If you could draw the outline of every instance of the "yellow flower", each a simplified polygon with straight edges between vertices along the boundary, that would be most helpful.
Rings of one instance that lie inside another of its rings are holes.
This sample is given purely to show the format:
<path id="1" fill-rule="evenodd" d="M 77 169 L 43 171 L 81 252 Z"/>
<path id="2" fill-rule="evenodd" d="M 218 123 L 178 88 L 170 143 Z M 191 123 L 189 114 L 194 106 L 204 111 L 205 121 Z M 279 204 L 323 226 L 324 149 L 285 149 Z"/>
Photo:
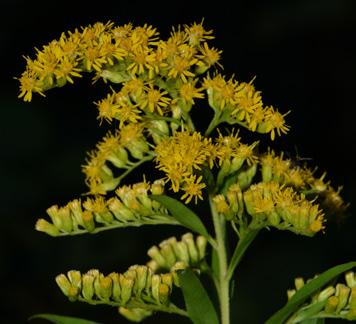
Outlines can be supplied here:
<path id="1" fill-rule="evenodd" d="M 184 82 L 188 82 L 187 77 L 194 77 L 194 73 L 188 70 L 192 67 L 192 66 L 198 62 L 198 60 L 194 58 L 193 59 L 185 58 L 187 57 L 177 55 L 172 58 L 168 63 L 168 70 L 169 68 L 168 77 L 171 78 L 179 78 Z"/>
<path id="2" fill-rule="evenodd" d="M 196 79 L 182 84 L 179 89 L 179 95 L 185 105 L 190 105 L 195 104 L 194 99 L 195 98 L 204 98 L 204 94 L 200 92 L 202 92 L 203 88 L 196 88 L 195 86 L 198 80 L 199 79 Z"/>
<path id="3" fill-rule="evenodd" d="M 185 31 L 187 35 L 189 44 L 195 46 L 199 45 L 202 41 L 209 39 L 214 39 L 214 36 L 212 36 L 213 30 L 206 31 L 203 26 L 203 20 L 200 24 L 194 23 L 191 26 L 185 25 L 184 26 Z"/>
<path id="4" fill-rule="evenodd" d="M 164 115 L 162 109 L 164 109 L 168 106 L 172 99 L 165 95 L 169 95 L 167 91 L 161 91 L 157 89 L 156 90 L 151 82 L 148 87 L 145 88 L 145 92 L 142 98 L 139 102 L 139 105 L 142 110 L 149 109 L 147 110 L 152 113 L 157 111 L 160 115 Z"/>
<path id="5" fill-rule="evenodd" d="M 99 114 L 97 118 L 101 120 L 106 119 L 107 121 L 111 122 L 113 118 L 114 118 L 118 108 L 118 104 L 114 103 L 115 97 L 115 93 L 111 93 L 113 94 L 108 94 L 107 97 L 96 103 L 95 103 L 99 112 Z"/>
<path id="6" fill-rule="evenodd" d="M 277 111 L 276 112 L 272 106 L 266 108 L 267 110 L 265 119 L 266 119 L 267 128 L 267 132 L 271 132 L 271 138 L 273 141 L 275 137 L 275 133 L 276 133 L 280 136 L 283 134 L 281 133 L 285 134 L 289 131 L 290 127 L 285 124 L 285 120 L 284 117 L 289 114 L 290 111 L 282 115 L 282 114 Z"/>
<path id="7" fill-rule="evenodd" d="M 32 99 L 32 93 L 35 92 L 39 93 L 43 96 L 45 96 L 43 92 L 43 90 L 41 86 L 41 83 L 37 78 L 34 72 L 26 70 L 19 79 L 20 83 L 20 93 L 18 97 L 20 98 L 24 97 L 24 101 L 26 101 L 30 102 Z"/>
<path id="8" fill-rule="evenodd" d="M 206 187 L 206 183 L 201 183 L 202 177 L 203 176 L 199 176 L 197 180 L 195 175 L 190 175 L 189 177 L 185 178 L 184 183 L 182 190 L 185 192 L 181 197 L 182 200 L 185 200 L 186 205 L 187 204 L 194 198 L 195 204 L 197 203 L 198 198 L 202 200 L 203 200 L 202 194 L 202 190 Z"/>
<path id="9" fill-rule="evenodd" d="M 196 56 L 201 60 L 202 60 L 207 67 L 208 68 L 215 64 L 217 64 L 221 67 L 222 67 L 220 63 L 219 62 L 222 51 L 223 50 L 218 50 L 213 47 L 209 48 L 208 44 L 205 41 L 204 44 L 199 48 L 200 52 L 201 53 Z"/>
<path id="10" fill-rule="evenodd" d="M 56 67 L 56 69 L 54 73 L 57 79 L 61 78 L 65 79 L 71 83 L 74 83 L 72 79 L 73 76 L 77 77 L 81 77 L 82 76 L 78 73 L 82 70 L 78 68 L 76 68 L 77 63 L 73 62 L 70 62 L 68 58 L 67 57 L 63 57 L 63 58 Z"/>
<path id="11" fill-rule="evenodd" d="M 129 57 L 132 62 L 132 63 L 128 65 L 127 70 L 133 75 L 139 75 L 144 73 L 146 68 L 147 69 L 150 77 L 152 78 L 154 69 L 152 64 L 154 60 L 154 55 L 148 47 L 143 47 L 139 46 L 129 54 Z"/>

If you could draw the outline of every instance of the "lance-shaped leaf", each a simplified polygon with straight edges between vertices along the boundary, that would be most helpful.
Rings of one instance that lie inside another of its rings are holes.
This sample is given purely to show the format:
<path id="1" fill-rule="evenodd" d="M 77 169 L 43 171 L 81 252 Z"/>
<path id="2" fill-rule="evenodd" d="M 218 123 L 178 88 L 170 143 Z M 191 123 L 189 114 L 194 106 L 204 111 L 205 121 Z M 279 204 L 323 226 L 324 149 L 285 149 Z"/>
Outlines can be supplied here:
<path id="1" fill-rule="evenodd" d="M 73 317 L 64 316 L 52 314 L 37 314 L 30 317 L 29 320 L 36 319 L 38 318 L 47 320 L 52 323 L 59 324 L 101 324 L 98 322 L 96 322 L 84 319 Z"/>
<path id="2" fill-rule="evenodd" d="M 188 314 L 190 318 L 194 324 L 218 324 L 219 322 L 217 314 L 215 309 L 204 287 L 198 278 L 191 269 L 187 269 L 180 272 L 179 275 L 179 281 L 182 289 L 185 302 Z"/>

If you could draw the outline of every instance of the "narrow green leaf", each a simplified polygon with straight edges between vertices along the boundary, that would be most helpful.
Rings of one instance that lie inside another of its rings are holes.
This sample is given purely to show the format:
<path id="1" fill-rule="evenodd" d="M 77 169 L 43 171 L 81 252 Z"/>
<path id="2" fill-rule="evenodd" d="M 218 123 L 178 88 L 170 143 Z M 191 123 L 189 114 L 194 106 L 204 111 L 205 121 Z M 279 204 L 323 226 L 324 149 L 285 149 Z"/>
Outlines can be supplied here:
<path id="1" fill-rule="evenodd" d="M 300 323 L 305 324 L 325 324 L 325 319 L 323 318 L 316 318 L 312 319 L 309 319 L 302 322 Z"/>
<path id="2" fill-rule="evenodd" d="M 356 262 L 350 262 L 345 264 L 339 265 L 327 270 L 314 279 L 309 282 L 299 290 L 296 293 L 287 303 L 284 307 L 274 314 L 271 318 L 267 320 L 265 324 L 278 324 L 282 323 L 301 306 L 312 294 L 316 292 L 330 281 L 340 274 L 347 271 L 356 266 Z"/>
<path id="3" fill-rule="evenodd" d="M 208 238 L 209 235 L 204 225 L 200 219 L 192 210 L 187 207 L 182 203 L 175 199 L 164 195 L 152 195 L 149 197 L 157 201 L 167 208 L 168 210 L 175 219 L 184 226 Z"/>
<path id="4" fill-rule="evenodd" d="M 259 230 L 248 230 L 248 232 L 243 236 L 242 236 L 237 245 L 234 252 L 229 265 L 227 275 L 228 279 L 231 279 L 235 270 L 237 266 L 241 260 L 245 252 L 250 245 L 253 241 L 259 232 Z"/>
<path id="5" fill-rule="evenodd" d="M 199 279 L 190 268 L 180 272 L 179 275 L 179 281 L 182 289 L 185 302 L 188 314 L 190 318 L 194 324 L 219 324 L 218 316 L 214 307 L 205 289 Z"/>
<path id="6" fill-rule="evenodd" d="M 32 316 L 28 319 L 30 320 L 38 318 L 47 320 L 50 322 L 57 324 L 101 324 L 98 322 L 96 322 L 79 318 L 64 316 L 52 314 L 36 314 Z"/>

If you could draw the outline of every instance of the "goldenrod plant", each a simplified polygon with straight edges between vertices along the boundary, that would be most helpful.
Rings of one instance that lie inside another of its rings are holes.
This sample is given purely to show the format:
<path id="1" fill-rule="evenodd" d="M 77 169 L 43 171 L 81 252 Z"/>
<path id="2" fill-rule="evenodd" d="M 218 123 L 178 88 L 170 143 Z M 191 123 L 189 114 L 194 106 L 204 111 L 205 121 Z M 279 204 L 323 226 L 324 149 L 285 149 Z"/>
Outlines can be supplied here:
<path id="1" fill-rule="evenodd" d="M 338 217 L 347 207 L 340 196 L 341 188 L 333 189 L 325 174 L 296 163 L 284 154 L 250 141 L 247 135 L 248 131 L 269 137 L 272 141 L 290 131 L 285 119 L 289 111 L 281 112 L 271 105 L 266 105 L 252 81 L 238 81 L 235 77 L 222 74 L 221 50 L 212 47 L 213 31 L 205 29 L 202 23 L 174 27 L 168 39 L 161 39 L 156 28 L 146 24 L 138 27 L 128 24 L 117 26 L 112 22 L 98 23 L 63 34 L 57 39 L 37 50 L 34 58 L 26 57 L 27 68 L 19 78 L 21 99 L 30 102 L 34 93 L 45 96 L 48 90 L 76 82 L 86 73 L 92 73 L 94 83 L 101 80 L 108 84 L 108 94 L 95 102 L 100 123 L 108 122 L 110 130 L 89 154 L 82 168 L 86 178 L 87 192 L 63 206 L 54 205 L 47 209 L 48 217 L 37 220 L 36 229 L 53 237 L 97 233 L 101 231 L 134 226 L 169 224 L 188 228 L 189 232 L 178 238 L 172 236 L 147 251 L 149 259 L 124 271 L 117 269 L 107 275 L 94 268 L 84 272 L 71 270 L 54 278 L 60 289 L 69 300 L 116 307 L 121 315 L 134 322 L 139 322 L 157 312 L 166 312 L 188 317 L 196 324 L 230 324 L 230 296 L 234 274 L 245 252 L 262 229 L 274 228 L 309 237 L 325 232 L 328 217 Z M 351 270 L 356 264 L 352 262 L 331 269 L 307 282 L 299 278 L 295 282 L 296 288 L 288 291 L 289 303 L 268 320 L 268 324 L 297 323 L 310 319 L 321 320 L 330 317 L 356 321 L 356 281 Z M 124 183 L 126 175 L 142 170 L 142 164 L 153 163 L 159 178 L 150 179 L 147 172 L 137 184 Z M 191 112 L 198 109 L 205 117 L 210 109 L 212 118 L 204 129 Z M 216 291 L 217 305 L 202 283 L 202 277 L 211 279 Z M 197 203 L 206 203 L 210 213 L 199 216 L 193 211 Z M 68 318 L 55 315 L 36 315 L 55 322 L 65 323 Z M 346 283 L 330 282 L 342 273 L 346 273 Z M 227 250 L 228 241 L 236 243 Z"/>

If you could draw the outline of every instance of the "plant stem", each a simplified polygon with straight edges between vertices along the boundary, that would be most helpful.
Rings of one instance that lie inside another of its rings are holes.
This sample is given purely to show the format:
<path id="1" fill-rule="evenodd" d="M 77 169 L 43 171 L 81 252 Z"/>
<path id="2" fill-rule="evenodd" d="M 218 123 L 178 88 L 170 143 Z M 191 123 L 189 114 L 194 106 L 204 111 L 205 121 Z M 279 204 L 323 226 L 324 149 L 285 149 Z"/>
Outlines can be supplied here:
<path id="1" fill-rule="evenodd" d="M 210 196 L 209 200 L 212 213 L 214 227 L 215 229 L 217 246 L 216 250 L 218 255 L 219 273 L 217 282 L 218 286 L 218 293 L 220 305 L 221 319 L 221 324 L 229 324 L 230 322 L 229 287 L 229 280 L 227 276 L 227 258 L 225 242 L 225 219 L 218 214 Z"/>

